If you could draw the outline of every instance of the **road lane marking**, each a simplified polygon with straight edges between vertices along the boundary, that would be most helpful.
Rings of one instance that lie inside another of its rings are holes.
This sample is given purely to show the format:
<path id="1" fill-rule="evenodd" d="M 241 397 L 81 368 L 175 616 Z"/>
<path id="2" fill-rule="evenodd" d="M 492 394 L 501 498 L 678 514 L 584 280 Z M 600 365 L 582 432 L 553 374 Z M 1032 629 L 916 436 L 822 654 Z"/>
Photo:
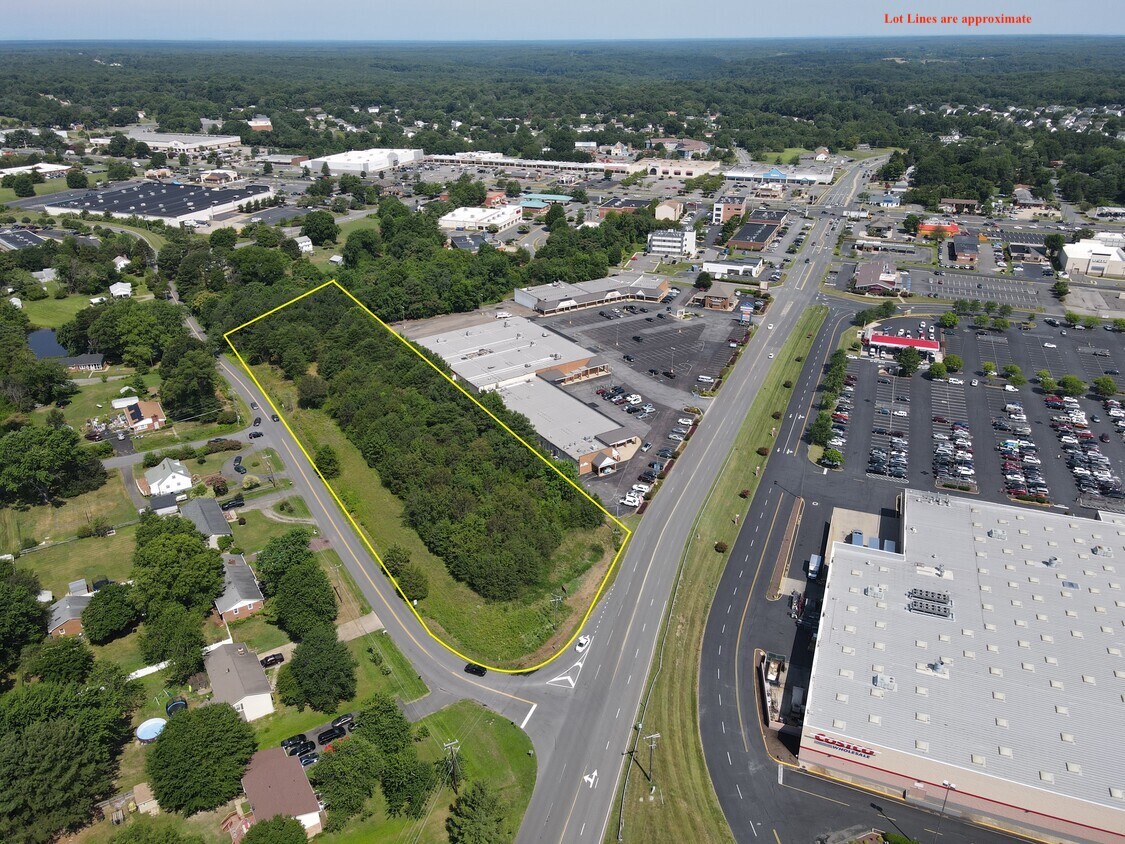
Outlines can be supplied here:
<path id="1" fill-rule="evenodd" d="M 740 799 L 744 799 L 740 789 L 740 787 L 736 782 L 736 789 L 739 795 Z"/>
<path id="2" fill-rule="evenodd" d="M 520 725 L 521 730 L 525 729 L 527 724 L 531 718 L 536 709 L 538 704 L 532 704 L 530 709 Z"/>

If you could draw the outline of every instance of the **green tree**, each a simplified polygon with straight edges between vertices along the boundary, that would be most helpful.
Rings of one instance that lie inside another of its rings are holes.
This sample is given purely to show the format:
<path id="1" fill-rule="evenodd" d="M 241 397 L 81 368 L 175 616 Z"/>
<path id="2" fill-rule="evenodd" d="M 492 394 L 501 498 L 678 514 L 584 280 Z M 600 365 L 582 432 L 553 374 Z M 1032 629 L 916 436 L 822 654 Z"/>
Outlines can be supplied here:
<path id="1" fill-rule="evenodd" d="M 544 225 L 548 231 L 553 232 L 560 226 L 565 227 L 566 223 L 566 213 L 562 206 L 558 204 L 552 204 L 543 217 Z"/>
<path id="2" fill-rule="evenodd" d="M 0 680 L 7 676 L 15 667 L 24 646 L 44 639 L 47 617 L 47 608 L 37 600 L 40 585 L 37 577 L 29 572 L 15 569 L 12 561 L 0 561 Z"/>
<path id="3" fill-rule="evenodd" d="M 182 344 L 177 344 L 177 349 L 161 367 L 161 379 L 160 395 L 166 414 L 172 418 L 205 421 L 213 418 L 220 408 L 217 396 L 218 380 L 214 355 L 210 354 L 201 342 L 192 338 L 186 338 Z"/>
<path id="4" fill-rule="evenodd" d="M 212 249 L 233 249 L 237 242 L 238 236 L 236 230 L 232 227 L 222 227 L 212 232 L 207 240 Z"/>
<path id="5" fill-rule="evenodd" d="M 369 741 L 354 735 L 348 741 L 340 743 L 331 754 L 324 754 L 310 772 L 309 779 L 324 799 L 328 807 L 328 814 L 326 828 L 328 832 L 339 830 L 353 817 L 363 812 L 366 802 L 373 794 L 383 769 L 383 760 L 381 755 Z"/>
<path id="6" fill-rule="evenodd" d="M 963 360 L 960 355 L 953 354 L 945 355 L 944 362 L 946 367 L 949 372 L 953 373 L 961 371 L 964 365 Z"/>
<path id="7" fill-rule="evenodd" d="M 995 301 L 989 301 L 983 304 L 983 309 L 984 313 L 991 315 L 997 311 L 998 305 Z"/>
<path id="8" fill-rule="evenodd" d="M 1069 284 L 1064 280 L 1060 280 L 1055 282 L 1052 288 L 1052 292 L 1060 301 L 1064 300 L 1069 294 Z"/>
<path id="9" fill-rule="evenodd" d="M 991 318 L 985 313 L 979 313 L 973 316 L 973 326 L 978 329 L 983 329 L 989 327 L 991 323 Z"/>
<path id="10" fill-rule="evenodd" d="M 844 459 L 843 454 L 838 450 L 834 448 L 828 448 L 823 452 L 822 459 L 825 462 L 843 466 Z"/>
<path id="11" fill-rule="evenodd" d="M 419 818 L 423 816 L 429 796 L 437 783 L 435 768 L 429 763 L 419 760 L 413 745 L 385 758 L 381 779 L 381 784 L 386 804 L 387 814 L 393 817 L 403 814 L 412 818 Z"/>
<path id="12" fill-rule="evenodd" d="M 954 329 L 958 327 L 959 321 L 957 314 L 952 311 L 949 311 L 942 314 L 938 319 L 938 323 L 941 328 L 948 329 Z"/>
<path id="13" fill-rule="evenodd" d="M 378 231 L 368 228 L 354 230 L 348 235 L 342 254 L 346 267 L 355 268 L 365 261 L 377 258 L 382 254 L 382 241 Z"/>
<path id="14" fill-rule="evenodd" d="M 313 534 L 306 528 L 292 528 L 284 534 L 270 540 L 259 554 L 255 562 L 255 568 L 267 597 L 276 594 L 281 577 L 291 568 L 303 565 L 316 565 L 314 553 L 308 548 Z"/>
<path id="15" fill-rule="evenodd" d="M 98 488 L 106 480 L 106 474 L 99 462 L 81 447 L 78 434 L 70 428 L 55 428 L 44 426 L 28 425 L 0 436 L 0 502 L 45 504 L 55 497 L 65 497 Z"/>
<path id="16" fill-rule="evenodd" d="M 296 682 L 307 705 L 320 712 L 333 712 L 342 701 L 353 698 L 356 688 L 356 664 L 345 643 L 339 641 L 334 627 L 329 624 L 322 624 L 306 632 L 301 642 L 294 651 L 290 667 L 293 678 Z"/>
<path id="17" fill-rule="evenodd" d="M 301 375 L 296 380 L 298 403 L 301 408 L 320 408 L 328 396 L 328 383 L 318 375 Z"/>
<path id="18" fill-rule="evenodd" d="M 1068 374 L 1058 379 L 1057 389 L 1062 395 L 1074 397 L 1079 397 L 1085 394 L 1086 390 L 1086 384 L 1076 376 Z"/>
<path id="19" fill-rule="evenodd" d="M 1113 397 L 1117 392 L 1117 386 L 1113 377 L 1107 375 L 1103 375 L 1093 379 L 1091 386 L 1094 394 L 1103 399 Z"/>
<path id="20" fill-rule="evenodd" d="M 92 651 L 81 639 L 64 637 L 45 640 L 41 645 L 30 649 L 30 655 L 25 659 L 23 670 L 27 675 L 37 677 L 44 682 L 66 683 L 78 685 L 84 682 L 93 667 L 94 659 Z"/>
<path id="21" fill-rule="evenodd" d="M 1044 243 L 1048 257 L 1053 258 L 1060 253 L 1065 244 L 1065 237 L 1061 234 L 1053 233 L 1047 234 L 1044 238 Z"/>
<path id="22" fill-rule="evenodd" d="M 1027 379 L 1023 375 L 1021 368 L 1017 365 L 1013 364 L 1008 364 L 1003 367 L 1002 373 L 1013 386 L 1021 386 L 1027 383 Z"/>
<path id="23" fill-rule="evenodd" d="M 922 222 L 921 218 L 915 214 L 908 214 L 903 221 L 903 227 L 904 231 L 913 236 L 917 235 L 920 223 Z"/>
<path id="24" fill-rule="evenodd" d="M 1082 318 L 1082 324 L 1086 329 L 1091 330 L 1097 329 L 1101 324 L 1101 319 L 1095 315 L 1087 315 Z"/>
<path id="25" fill-rule="evenodd" d="M 142 629 L 139 642 L 142 655 L 149 663 L 169 661 L 165 673 L 171 682 L 181 683 L 204 669 L 203 650 L 205 642 L 202 630 L 203 618 L 199 612 L 190 610 L 177 603 L 167 603 L 150 610 Z"/>
<path id="26" fill-rule="evenodd" d="M 1042 389 L 1045 393 L 1054 393 L 1058 388 L 1058 382 L 1048 374 L 1039 376 L 1039 382 Z"/>
<path id="27" fill-rule="evenodd" d="M 1014 311 L 1012 305 L 1006 303 L 1000 305 L 997 310 L 997 315 L 1000 317 L 1007 318 L 1011 317 Z"/>
<path id="28" fill-rule="evenodd" d="M 934 362 L 929 369 L 929 374 L 932 379 L 944 379 L 947 377 L 948 373 L 947 365 L 942 362 Z"/>
<path id="29" fill-rule="evenodd" d="M 1081 315 L 1075 312 L 1068 311 L 1064 313 L 1064 321 L 1070 326 L 1074 326 L 1080 324 L 1082 320 Z"/>
<path id="30" fill-rule="evenodd" d="M 832 423 L 831 414 L 826 410 L 820 412 L 810 427 L 809 433 L 810 443 L 824 447 L 832 437 Z"/>
<path id="31" fill-rule="evenodd" d="M 899 366 L 898 374 L 904 377 L 908 377 L 914 374 L 918 369 L 921 363 L 921 356 L 917 349 L 911 347 L 907 347 L 896 352 L 895 357 Z"/>
<path id="32" fill-rule="evenodd" d="M 330 445 L 325 444 L 319 447 L 316 452 L 314 460 L 317 467 L 325 478 L 329 479 L 337 477 L 340 473 L 340 468 L 339 459 L 336 450 Z"/>
<path id="33" fill-rule="evenodd" d="M 312 632 L 326 625 L 331 625 L 337 614 L 337 606 L 332 588 L 323 570 L 315 562 L 289 567 L 278 582 L 276 595 L 272 599 L 273 610 L 279 627 L 286 631 L 294 641 L 301 641 Z"/>
<path id="34" fill-rule="evenodd" d="M 201 535 L 194 531 L 190 534 L 162 534 L 143 544 L 139 543 L 134 552 L 132 574 L 134 599 L 139 607 L 148 612 L 165 603 L 174 602 L 187 607 L 207 611 L 223 588 L 223 572 L 221 556 L 217 550 L 211 549 Z"/>
<path id="35" fill-rule="evenodd" d="M 89 185 L 88 177 L 85 173 L 79 170 L 72 170 L 66 174 L 66 183 L 68 188 L 73 189 L 87 189 Z"/>
<path id="36" fill-rule="evenodd" d="M 1112 320 L 1112 326 L 1114 331 L 1120 333 L 1125 331 L 1125 318 L 1116 318 Z"/>
<path id="37" fill-rule="evenodd" d="M 385 552 L 382 557 L 383 564 L 389 573 L 396 577 L 411 561 L 411 555 L 409 550 L 399 545 L 395 544 L 390 546 Z"/>
<path id="38" fill-rule="evenodd" d="M 709 272 L 703 271 L 698 274 L 694 286 L 698 289 L 705 292 L 711 289 L 713 283 L 711 275 Z"/>
<path id="39" fill-rule="evenodd" d="M 314 245 L 318 246 L 328 243 L 335 243 L 339 232 L 339 228 L 330 212 L 317 210 L 306 214 L 304 224 L 301 230 L 301 234 L 309 238 Z"/>
<path id="40" fill-rule="evenodd" d="M 404 567 L 396 577 L 399 586 L 407 600 L 413 602 L 424 600 L 428 595 L 428 575 L 416 564 L 411 564 Z"/>
<path id="41" fill-rule="evenodd" d="M 33 178 L 29 174 L 23 173 L 15 176 L 12 183 L 12 188 L 17 198 L 24 198 L 36 196 Z"/>
<path id="42" fill-rule="evenodd" d="M 140 619 L 140 614 L 131 596 L 131 586 L 113 583 L 103 587 L 95 593 L 82 615 L 83 632 L 92 644 L 104 644 L 132 631 Z"/>
<path id="43" fill-rule="evenodd" d="M 155 796 L 164 810 L 179 811 L 187 815 L 216 808 L 241 792 L 241 778 L 250 759 L 258 746 L 253 728 L 229 705 L 212 703 L 180 714 L 169 721 L 160 735 L 148 750 L 146 768 Z"/>
<path id="44" fill-rule="evenodd" d="M 993 317 L 990 323 L 990 328 L 995 331 L 1001 332 L 1009 329 L 1011 325 L 1010 321 L 1008 319 L 1001 317 Z"/>
<path id="45" fill-rule="evenodd" d="M 447 821 L 447 828 L 450 844 L 502 844 L 510 839 L 504 829 L 505 812 L 503 803 L 496 792 L 487 784 L 476 779 L 455 801 Z"/>
<path id="46" fill-rule="evenodd" d="M 381 693 L 377 693 L 365 701 L 356 720 L 358 725 L 355 729 L 354 734 L 374 745 L 385 757 L 394 754 L 409 746 L 412 740 L 411 725 L 391 696 Z"/>
<path id="47" fill-rule="evenodd" d="M 293 817 L 276 816 L 266 820 L 256 822 L 242 840 L 243 844 L 306 844 L 307 838 L 304 826 Z"/>

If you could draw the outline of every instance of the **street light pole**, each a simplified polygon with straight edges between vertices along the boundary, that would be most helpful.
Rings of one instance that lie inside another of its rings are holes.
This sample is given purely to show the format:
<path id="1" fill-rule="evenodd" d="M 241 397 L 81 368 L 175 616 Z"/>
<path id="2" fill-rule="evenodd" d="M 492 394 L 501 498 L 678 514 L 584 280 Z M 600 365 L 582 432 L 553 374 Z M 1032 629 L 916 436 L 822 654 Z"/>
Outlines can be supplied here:
<path id="1" fill-rule="evenodd" d="M 933 842 L 936 842 L 940 827 L 944 818 L 948 798 L 951 790 L 957 790 L 956 785 L 947 780 L 943 780 L 942 784 L 945 788 L 945 792 L 939 816 L 939 820 L 934 831 Z"/>

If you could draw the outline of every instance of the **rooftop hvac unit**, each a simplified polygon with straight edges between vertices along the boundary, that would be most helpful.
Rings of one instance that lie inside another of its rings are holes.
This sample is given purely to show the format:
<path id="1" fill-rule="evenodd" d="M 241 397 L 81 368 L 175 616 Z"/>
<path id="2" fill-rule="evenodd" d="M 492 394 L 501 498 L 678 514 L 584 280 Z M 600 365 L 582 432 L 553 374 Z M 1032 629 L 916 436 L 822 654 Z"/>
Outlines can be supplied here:
<path id="1" fill-rule="evenodd" d="M 1059 562 L 1058 558 L 1054 556 L 1050 556 L 1044 561 L 1044 565 L 1048 567 L 1053 568 L 1058 566 Z"/>
<path id="2" fill-rule="evenodd" d="M 947 605 L 951 604 L 951 598 L 949 593 L 917 588 L 911 588 L 908 593 L 908 598 L 923 600 Z"/>
<path id="3" fill-rule="evenodd" d="M 881 586 L 869 586 L 864 589 L 864 594 L 870 597 L 880 600 L 885 597 L 885 589 Z"/>
<path id="4" fill-rule="evenodd" d="M 898 688 L 894 677 L 881 672 L 874 675 L 873 680 L 873 685 L 878 688 L 890 691 L 894 691 Z"/>
<path id="5" fill-rule="evenodd" d="M 1006 530 L 994 528 L 988 531 L 988 537 L 1006 541 L 1008 537 Z"/>
<path id="6" fill-rule="evenodd" d="M 1098 545 L 1099 546 L 1093 546 L 1091 550 L 1094 555 L 1106 557 L 1113 557 L 1113 550 L 1111 547 Z"/>

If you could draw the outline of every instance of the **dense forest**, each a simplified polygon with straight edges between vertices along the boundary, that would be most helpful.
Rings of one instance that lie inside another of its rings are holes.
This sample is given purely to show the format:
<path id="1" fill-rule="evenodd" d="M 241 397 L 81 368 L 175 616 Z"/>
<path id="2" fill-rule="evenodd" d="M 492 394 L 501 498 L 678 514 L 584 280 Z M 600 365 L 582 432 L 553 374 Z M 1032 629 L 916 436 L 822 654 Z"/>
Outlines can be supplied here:
<path id="1" fill-rule="evenodd" d="M 1087 107 L 1119 102 L 1125 81 L 1117 40 L 1093 38 L 980 38 L 920 39 L 497 44 L 117 45 L 104 43 L 53 45 L 6 44 L 0 56 L 0 115 L 35 126 L 122 126 L 135 122 L 138 109 L 169 131 L 199 131 L 199 117 L 231 120 L 225 128 L 257 146 L 297 149 L 312 155 L 368 146 L 404 145 L 404 132 L 419 120 L 427 125 L 408 144 L 434 153 L 484 148 L 529 157 L 576 157 L 574 126 L 602 121 L 606 129 L 582 137 L 606 143 L 635 138 L 630 132 L 652 125 L 665 134 L 701 137 L 710 130 L 715 147 L 742 146 L 753 153 L 796 147 L 908 146 L 913 137 L 947 130 L 965 118 L 903 112 L 910 103 L 935 108 L 944 103 L 1036 106 L 1057 103 Z M 359 132 L 331 132 L 310 126 L 304 115 L 320 111 L 349 121 Z M 272 132 L 252 132 L 244 121 L 260 111 L 272 117 Z"/>
<path id="2" fill-rule="evenodd" d="M 302 404 L 322 408 L 331 415 L 378 473 L 383 485 L 405 503 L 404 519 L 435 555 L 443 559 L 451 574 L 487 599 L 508 600 L 527 594 L 548 581 L 551 556 L 569 530 L 599 525 L 603 514 L 565 478 L 500 427 L 464 395 L 450 387 L 427 362 L 332 289 L 304 299 L 236 334 L 234 340 L 249 364 L 268 362 L 279 366 L 295 381 Z M 480 397 L 489 410 L 529 443 L 538 441 L 527 419 L 508 411 L 493 393 Z M 316 375 L 306 374 L 315 361 Z"/>

